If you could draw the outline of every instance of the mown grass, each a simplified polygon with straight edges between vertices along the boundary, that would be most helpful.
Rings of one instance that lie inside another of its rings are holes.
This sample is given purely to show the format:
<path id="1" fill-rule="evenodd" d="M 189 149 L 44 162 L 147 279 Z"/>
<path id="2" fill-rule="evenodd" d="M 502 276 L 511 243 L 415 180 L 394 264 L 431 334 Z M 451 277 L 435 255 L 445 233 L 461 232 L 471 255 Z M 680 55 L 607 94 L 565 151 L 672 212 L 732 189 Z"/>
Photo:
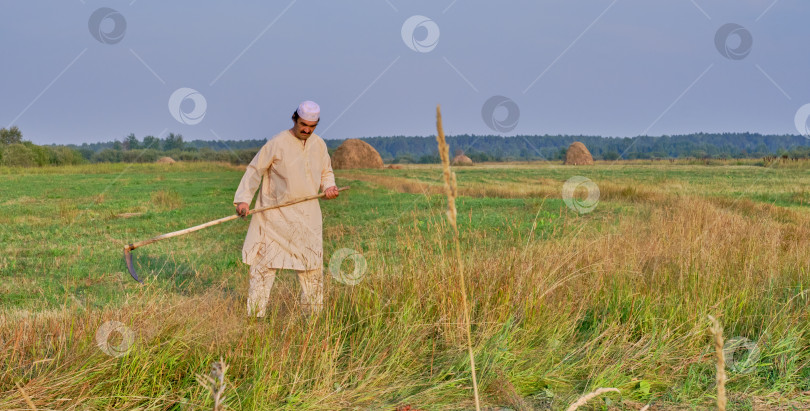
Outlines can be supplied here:
<path id="1" fill-rule="evenodd" d="M 226 405 L 233 409 L 391 409 L 408 403 L 424 409 L 471 409 L 472 391 L 461 308 L 438 166 L 410 166 L 404 170 L 339 171 L 338 183 L 353 186 L 337 200 L 323 202 L 326 265 L 335 249 L 349 248 L 361 251 L 369 266 L 361 283 L 351 286 L 329 279 L 324 315 L 310 321 L 299 314 L 294 276 L 282 274 L 273 293 L 269 318 L 257 321 L 244 318 L 248 268 L 239 259 L 247 222 L 240 220 L 134 250 L 143 287 L 127 276 L 122 257 L 122 245 L 228 215 L 241 171 L 225 164 L 177 164 L 0 170 L 0 279 L 0 407 L 27 408 L 21 386 L 37 407 L 47 409 L 179 409 L 211 407 L 211 400 L 194 378 L 221 357 L 229 364 Z M 715 315 L 724 325 L 726 338 L 745 337 L 757 343 L 762 355 L 751 372 L 728 372 L 729 409 L 807 408 L 810 389 L 809 221 L 805 199 L 810 180 L 808 169 L 738 165 L 618 164 L 579 168 L 542 164 L 458 168 L 458 221 L 471 306 L 472 334 L 483 404 L 521 409 L 563 408 L 582 393 L 600 387 L 618 387 L 623 393 L 594 400 L 598 406 L 631 409 L 711 408 L 715 391 L 713 353 L 706 315 Z M 580 215 L 567 208 L 559 195 L 563 182 L 574 174 L 590 177 L 604 194 L 594 212 Z M 106 320 L 121 321 L 136 334 L 135 344 L 122 357 L 110 357 L 98 348 L 95 334 Z"/>

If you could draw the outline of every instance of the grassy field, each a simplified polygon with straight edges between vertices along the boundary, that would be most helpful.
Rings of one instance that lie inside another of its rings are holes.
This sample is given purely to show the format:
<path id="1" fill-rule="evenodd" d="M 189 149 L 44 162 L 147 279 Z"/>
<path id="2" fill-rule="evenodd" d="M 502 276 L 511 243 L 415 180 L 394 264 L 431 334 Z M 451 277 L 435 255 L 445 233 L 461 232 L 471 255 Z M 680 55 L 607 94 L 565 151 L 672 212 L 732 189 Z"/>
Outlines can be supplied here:
<path id="1" fill-rule="evenodd" d="M 221 358 L 228 364 L 225 394 L 229 409 L 393 409 L 406 405 L 426 409 L 472 409 L 472 388 L 458 284 L 439 166 L 406 166 L 405 170 L 338 170 L 338 185 L 353 187 L 334 201 L 323 201 L 325 266 L 336 251 L 349 248 L 363 255 L 368 267 L 356 285 L 334 280 L 328 270 L 325 313 L 311 320 L 299 315 L 298 285 L 291 272 L 277 279 L 267 319 L 246 319 L 247 269 L 239 256 L 248 222 L 239 220 L 134 250 L 136 266 L 145 284 L 135 283 L 126 271 L 121 250 L 125 244 L 233 214 L 232 198 L 244 169 L 213 163 L 179 163 L 172 165 L 113 164 L 29 169 L 0 169 L 0 409 L 211 409 L 210 392 L 195 380 Z M 460 235 L 471 310 L 473 346 L 484 405 L 514 409 L 564 409 L 582 394 L 600 387 L 617 387 L 622 393 L 602 395 L 588 403 L 596 409 L 712 409 L 716 392 L 714 358 L 707 314 L 719 318 L 727 338 L 750 342 L 728 360 L 729 409 L 808 409 L 810 405 L 810 166 L 804 162 L 764 166 L 745 161 L 732 163 L 622 162 L 575 168 L 551 164 L 492 164 L 457 169 Z M 573 176 L 586 176 L 600 188 L 599 202 L 591 213 L 577 213 L 561 197 L 564 183 Z M 127 346 L 117 357 L 100 350 L 97 333 L 110 321 L 120 321 L 132 334 L 113 332 L 109 344 Z M 353 271 L 353 263 L 346 259 L 341 271 Z"/>

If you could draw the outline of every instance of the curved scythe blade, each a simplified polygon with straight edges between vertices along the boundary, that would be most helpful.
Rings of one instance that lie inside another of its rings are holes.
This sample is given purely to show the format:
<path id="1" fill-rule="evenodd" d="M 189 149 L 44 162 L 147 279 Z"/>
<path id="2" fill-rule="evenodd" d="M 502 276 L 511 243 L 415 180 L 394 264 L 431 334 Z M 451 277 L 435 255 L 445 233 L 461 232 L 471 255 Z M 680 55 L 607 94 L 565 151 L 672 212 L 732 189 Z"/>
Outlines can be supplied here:
<path id="1" fill-rule="evenodd" d="M 130 249 L 131 245 L 124 247 L 124 255 L 127 267 L 130 274 L 134 279 L 140 283 L 143 283 L 142 280 L 138 277 L 134 267 L 133 258 Z"/>

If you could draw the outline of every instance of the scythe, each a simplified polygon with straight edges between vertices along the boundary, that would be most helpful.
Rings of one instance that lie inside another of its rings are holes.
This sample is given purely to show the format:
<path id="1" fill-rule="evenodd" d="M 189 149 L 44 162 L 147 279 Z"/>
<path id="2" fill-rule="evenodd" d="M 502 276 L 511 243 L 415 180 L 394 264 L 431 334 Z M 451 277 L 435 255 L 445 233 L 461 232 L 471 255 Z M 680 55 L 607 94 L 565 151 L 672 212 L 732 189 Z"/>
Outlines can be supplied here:
<path id="1" fill-rule="evenodd" d="M 132 250 L 158 241 L 186 234 L 239 218 L 239 215 L 232 215 L 178 231 L 160 235 L 147 240 L 129 244 L 124 247 L 124 256 L 128 271 L 133 278 L 140 283 L 144 282 L 138 276 L 135 270 L 134 265 Z M 287 206 L 324 197 L 325 193 L 320 194 L 294 200 L 284 203 L 251 210 L 247 212 L 245 216 L 273 209 Z M 349 189 L 351 187 L 348 186 L 337 189 L 341 191 Z"/>

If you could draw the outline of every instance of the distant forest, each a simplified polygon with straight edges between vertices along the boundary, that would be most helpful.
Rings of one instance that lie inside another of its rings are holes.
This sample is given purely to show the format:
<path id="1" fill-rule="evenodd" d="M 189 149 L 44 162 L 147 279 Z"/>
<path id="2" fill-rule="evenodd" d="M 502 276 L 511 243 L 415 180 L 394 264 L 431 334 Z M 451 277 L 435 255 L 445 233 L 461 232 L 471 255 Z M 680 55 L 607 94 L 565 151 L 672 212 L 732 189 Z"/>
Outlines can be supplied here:
<path id="1" fill-rule="evenodd" d="M 568 146 L 576 140 L 584 143 L 595 159 L 611 160 L 622 159 L 713 158 L 759 158 L 767 156 L 783 156 L 802 158 L 810 157 L 810 139 L 797 135 L 764 135 L 753 133 L 696 133 L 692 134 L 657 137 L 645 136 L 620 138 L 596 136 L 550 135 L 536 135 L 507 137 L 492 135 L 460 135 L 447 137 L 452 152 L 463 152 L 475 161 L 524 161 L 541 160 L 558 161 L 563 159 Z M 266 140 L 221 140 L 211 141 L 201 140 L 183 141 L 182 135 L 170 134 L 166 139 L 158 139 L 147 135 L 142 141 L 131 135 L 122 141 L 117 141 L 67 146 L 77 150 L 89 161 L 115 161 L 119 157 L 133 157 L 123 153 L 127 151 L 148 149 L 171 154 L 179 160 L 204 160 L 213 158 L 238 163 L 247 163 Z M 401 136 L 360 138 L 376 148 L 386 163 L 435 163 L 439 161 L 435 137 Z M 326 140 L 328 148 L 333 152 L 344 140 Z"/>
<path id="2" fill-rule="evenodd" d="M 619 138 L 594 136 L 542 135 L 505 137 L 493 135 L 460 135 L 447 137 L 452 153 L 463 152 L 474 161 L 562 161 L 568 146 L 575 141 L 583 142 L 596 160 L 693 158 L 700 159 L 730 159 L 771 157 L 810 158 L 810 138 L 796 135 L 764 135 L 753 133 L 696 133 L 672 136 Z M 0 129 L 0 165 L 15 166 L 33 166 L 109 162 L 153 162 L 163 156 L 182 161 L 221 161 L 236 164 L 248 164 L 266 140 L 199 140 L 185 141 L 182 135 L 170 133 L 163 139 L 148 135 L 139 140 L 133 133 L 121 140 L 77 145 L 36 145 L 23 139 L 22 133 L 16 126 L 9 129 Z M 392 136 L 362 138 L 379 152 L 386 163 L 439 163 L 435 137 Z M 344 140 L 325 140 L 330 151 L 334 151 Z"/>

